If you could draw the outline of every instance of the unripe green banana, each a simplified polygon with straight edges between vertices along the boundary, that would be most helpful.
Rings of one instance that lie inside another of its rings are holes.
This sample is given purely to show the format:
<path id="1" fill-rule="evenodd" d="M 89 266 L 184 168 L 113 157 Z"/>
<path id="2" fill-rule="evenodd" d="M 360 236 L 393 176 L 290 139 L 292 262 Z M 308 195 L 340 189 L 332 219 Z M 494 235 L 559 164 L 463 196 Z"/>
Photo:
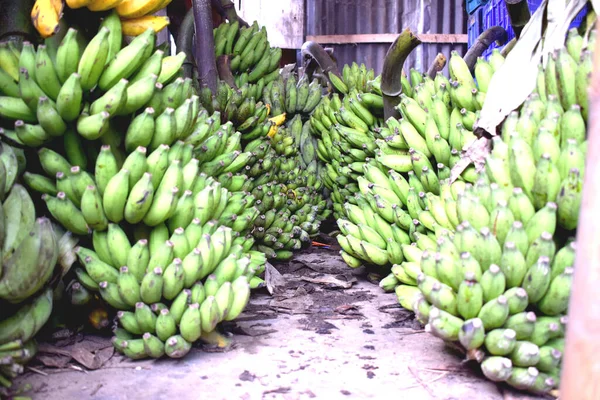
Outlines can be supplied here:
<path id="1" fill-rule="evenodd" d="M 113 265 L 115 265 L 119 268 L 126 265 L 128 256 L 131 246 L 126 234 L 118 224 L 112 223 L 108 224 L 107 239 Z"/>
<path id="2" fill-rule="evenodd" d="M 482 321 L 478 318 L 474 318 L 465 321 L 462 326 L 459 332 L 458 337 L 461 344 L 465 349 L 469 350 L 473 350 L 478 348 L 482 346 L 484 342 L 485 338 L 485 332 Z"/>
<path id="3" fill-rule="evenodd" d="M 471 319 L 477 316 L 483 304 L 483 291 L 481 285 L 474 278 L 476 277 L 471 272 L 465 273 L 465 280 L 459 285 L 457 296 L 457 309 L 459 314 L 466 319 Z"/>
<path id="4" fill-rule="evenodd" d="M 120 272 L 119 277 L 117 283 L 118 290 L 121 298 L 123 302 L 133 307 L 141 300 L 140 295 L 140 285 L 134 275 L 130 273 L 127 266 L 120 267 Z"/>
<path id="5" fill-rule="evenodd" d="M 504 324 L 509 314 L 508 302 L 505 296 L 501 295 L 496 298 L 485 303 L 482 307 L 478 315 L 478 316 L 482 321 L 486 330 L 498 328 Z"/>
<path id="6" fill-rule="evenodd" d="M 133 312 L 127 311 L 120 311 L 117 313 L 117 317 L 122 327 L 128 332 L 134 335 L 139 335 L 143 333 L 137 321 Z"/>
<path id="7" fill-rule="evenodd" d="M 144 62 L 150 56 L 151 48 L 153 45 L 155 34 L 154 29 L 149 28 L 145 32 L 138 36 L 133 40 L 127 46 L 120 50 L 104 69 L 98 83 L 99 87 L 103 90 L 107 90 L 115 85 L 121 79 L 130 77 Z"/>
<path id="8" fill-rule="evenodd" d="M 49 211 L 55 219 L 59 221 L 65 228 L 74 233 L 80 235 L 85 235 L 89 233 L 89 228 L 86 223 L 84 216 L 71 200 L 69 200 L 64 192 L 60 192 L 54 197 L 45 194 L 41 197 L 45 201 Z"/>
<path id="9" fill-rule="evenodd" d="M 538 303 L 538 307 L 545 315 L 557 315 L 566 311 L 568 307 L 569 298 L 572 282 L 573 268 L 567 267 L 562 273 L 553 278 L 548 289 L 545 294 Z"/>
<path id="10" fill-rule="evenodd" d="M 531 367 L 536 365 L 540 361 L 540 356 L 539 347 L 533 343 L 526 341 L 517 341 L 513 351 L 510 357 L 512 361 L 514 366 L 521 367 Z"/>
<path id="11" fill-rule="evenodd" d="M 60 136 L 66 132 L 67 127 L 54 105 L 45 97 L 43 96 L 38 99 L 37 116 L 39 123 L 46 133 L 52 136 Z"/>
<path id="12" fill-rule="evenodd" d="M 144 332 L 155 333 L 156 323 L 157 317 L 152 310 L 148 305 L 142 302 L 138 302 L 135 306 L 135 316 L 139 326 L 142 331 Z"/>
<path id="13" fill-rule="evenodd" d="M 125 169 L 122 169 L 108 181 L 104 190 L 103 197 L 103 205 L 107 218 L 112 222 L 118 223 L 124 219 L 124 212 L 129 192 L 129 170 Z"/>
<path id="14" fill-rule="evenodd" d="M 516 336 L 516 332 L 511 329 L 494 329 L 488 332 L 487 333 L 485 339 L 485 346 L 489 353 L 495 356 L 503 356 L 508 355 L 513 352 L 517 343 Z"/>
<path id="15" fill-rule="evenodd" d="M 524 311 L 519 313 L 512 315 L 508 318 L 504 325 L 504 328 L 511 329 L 515 331 L 517 340 L 529 340 L 532 336 L 535 327 L 536 321 L 536 316 L 534 312 L 526 312 Z"/>
<path id="16" fill-rule="evenodd" d="M 512 362 L 509 358 L 497 356 L 493 356 L 485 358 L 481 364 L 481 368 L 483 373 L 486 377 L 492 381 L 496 382 L 500 382 L 507 381 L 510 377 L 513 372 Z"/>
<path id="17" fill-rule="evenodd" d="M 449 313 L 434 307 L 433 306 L 429 312 L 429 322 L 426 326 L 426 330 L 430 332 L 436 336 L 445 340 L 458 340 L 459 333 L 463 324 L 463 320 Z"/>
<path id="18" fill-rule="evenodd" d="M 82 54 L 79 62 L 77 71 L 81 78 L 81 86 L 83 90 L 88 91 L 92 89 L 98 83 L 106 62 L 108 55 L 110 46 L 109 37 L 109 29 L 103 26 L 88 44 Z"/>
<path id="19" fill-rule="evenodd" d="M 194 342 L 200 338 L 202 332 L 201 329 L 201 322 L 200 305 L 197 303 L 191 303 L 187 308 L 183 314 L 179 326 L 180 326 L 179 330 L 183 338 L 189 342 Z"/>
<path id="20" fill-rule="evenodd" d="M 96 231 L 102 231 L 107 229 L 108 225 L 108 220 L 106 217 L 102 204 L 102 198 L 99 192 L 95 186 L 92 185 L 87 187 L 81 198 L 81 203 L 80 208 L 86 222 L 89 227 Z"/>
<path id="21" fill-rule="evenodd" d="M 168 338 L 165 342 L 165 353 L 168 357 L 173 358 L 181 358 L 188 354 L 191 348 L 191 343 L 187 341 L 179 335 L 175 335 Z"/>

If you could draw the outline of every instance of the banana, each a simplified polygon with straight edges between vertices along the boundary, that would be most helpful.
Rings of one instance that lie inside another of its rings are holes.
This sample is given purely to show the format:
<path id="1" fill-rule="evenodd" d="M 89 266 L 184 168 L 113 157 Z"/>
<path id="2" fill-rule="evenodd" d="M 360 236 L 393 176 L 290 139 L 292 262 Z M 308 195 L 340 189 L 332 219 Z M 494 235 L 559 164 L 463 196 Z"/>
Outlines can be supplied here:
<path id="1" fill-rule="evenodd" d="M 40 88 L 52 99 L 56 100 L 61 87 L 61 82 L 57 74 L 56 70 L 45 45 L 41 44 L 38 47 L 35 60 L 35 79 Z"/>
<path id="2" fill-rule="evenodd" d="M 99 192 L 95 186 L 91 185 L 86 188 L 82 196 L 80 208 L 87 224 L 90 228 L 96 231 L 102 231 L 107 229 L 108 225 L 108 220 L 104 212 L 102 204 L 102 198 Z"/>
<path id="3" fill-rule="evenodd" d="M 109 36 L 110 30 L 106 27 L 102 27 L 87 45 L 81 56 L 78 66 L 77 72 L 81 78 L 81 86 L 83 90 L 88 91 L 95 87 L 99 80 L 103 72 L 105 63 L 108 58 L 110 47 Z M 93 0 L 98 2 L 101 0 Z"/>
<path id="4" fill-rule="evenodd" d="M 191 343 L 185 340 L 182 336 L 178 335 L 174 335 L 169 338 L 165 341 L 165 353 L 168 357 L 173 358 L 181 358 L 188 354 L 191 348 Z"/>
<path id="5" fill-rule="evenodd" d="M 60 192 L 54 197 L 46 194 L 42 195 L 42 199 L 45 201 L 49 211 L 55 219 L 59 221 L 65 228 L 74 233 L 80 235 L 85 235 L 89 233 L 89 228 L 81 211 L 69 200 L 64 192 Z"/>
<path id="6" fill-rule="evenodd" d="M 109 221 L 117 223 L 124 219 L 124 212 L 129 192 L 129 170 L 125 169 L 121 169 L 108 181 L 103 193 L 103 207 L 106 215 Z"/>
<path id="7" fill-rule="evenodd" d="M 160 301 L 162 297 L 163 281 L 164 283 L 163 274 L 163 270 L 159 267 L 157 267 L 145 274 L 140 283 L 140 296 L 142 301 L 149 304 L 153 304 Z"/>
<path id="8" fill-rule="evenodd" d="M 30 14 L 33 25 L 43 38 L 47 38 L 50 37 L 58 32 L 60 28 L 59 24 L 60 14 L 55 8 L 51 0 L 36 0 Z"/>

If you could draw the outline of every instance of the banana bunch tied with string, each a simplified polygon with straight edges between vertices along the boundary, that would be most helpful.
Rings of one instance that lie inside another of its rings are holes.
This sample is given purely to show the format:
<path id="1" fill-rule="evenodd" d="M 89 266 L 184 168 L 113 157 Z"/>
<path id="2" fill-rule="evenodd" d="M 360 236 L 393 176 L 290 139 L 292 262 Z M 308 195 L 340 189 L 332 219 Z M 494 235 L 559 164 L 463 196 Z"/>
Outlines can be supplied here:
<path id="1" fill-rule="evenodd" d="M 315 157 L 314 150 L 311 154 L 307 149 L 314 144 L 308 121 L 303 124 L 300 116 L 296 115 L 286 126 L 279 127 L 271 137 L 258 138 L 247 144 L 244 150 L 256 153 L 256 161 L 246 166 L 244 173 L 249 177 L 249 190 L 257 200 L 255 204 L 260 213 L 251 235 L 257 240 L 257 249 L 265 253 L 267 257 L 282 260 L 289 259 L 293 254 L 292 250 L 299 250 L 305 244 L 310 242 L 310 238 L 319 232 L 320 224 L 330 213 L 322 194 L 322 183 L 319 177 L 320 166 Z M 312 159 L 307 156 L 313 154 Z"/>
<path id="2" fill-rule="evenodd" d="M 77 271 L 80 282 L 87 290 L 98 292 L 102 298 L 119 311 L 117 315 L 119 326 L 112 341 L 116 349 L 132 359 L 163 357 L 179 358 L 186 355 L 194 342 L 201 339 L 220 346 L 226 341 L 215 329 L 219 322 L 233 320 L 242 312 L 248 301 L 251 287 L 262 284 L 262 280 L 255 276 L 263 271 L 266 260 L 264 254 L 251 250 L 253 240 L 237 235 L 235 220 L 231 228 L 225 225 L 228 212 L 251 198 L 235 196 L 209 178 L 204 188 L 195 196 L 194 203 L 198 206 L 192 214 L 193 219 L 188 225 L 171 219 L 144 232 L 136 232 L 132 235 L 137 241 L 132 244 L 126 232 L 117 224 L 110 224 L 107 232 L 94 232 L 94 250 L 79 247 L 76 252 L 83 267 Z"/>
<path id="3" fill-rule="evenodd" d="M 568 230 L 576 229 L 581 201 L 587 142 L 586 138 L 588 107 L 587 90 L 592 69 L 592 52 L 595 39 L 595 31 L 591 32 L 587 47 L 583 47 L 584 39 L 573 29 L 568 35 L 565 46 L 551 54 L 545 69 L 540 66 L 535 92 L 529 96 L 519 111 L 512 111 L 503 123 L 501 138 L 494 138 L 493 149 L 486 161 L 486 170 L 490 179 L 509 193 L 515 188 L 522 190 L 537 210 L 543 207 L 549 200 L 558 204 L 558 224 Z"/>
<path id="4" fill-rule="evenodd" d="M 355 61 L 351 65 L 345 64 L 342 69 L 342 75 L 341 77 L 331 72 L 328 73 L 328 77 L 334 88 L 337 92 L 345 95 L 350 93 L 351 90 L 356 90 L 359 92 L 370 92 L 374 90 L 379 92 L 380 96 L 380 76 L 375 80 L 375 74 L 373 69 L 368 69 L 364 63 L 358 65 Z"/>
<path id="5" fill-rule="evenodd" d="M 256 20 L 250 27 L 241 27 L 238 21 L 221 24 L 213 30 L 216 56 L 226 55 L 230 56 L 230 68 L 235 77 L 239 76 L 240 87 L 244 82 L 257 83 L 262 79 L 265 85 L 279 77 L 279 64 L 282 54 L 282 49 L 274 47 L 270 47 L 265 26 L 260 29 Z"/>
<path id="6" fill-rule="evenodd" d="M 286 79 L 279 78 L 267 84 L 263 92 L 263 101 L 267 104 L 271 105 L 272 115 L 286 114 L 290 118 L 297 114 L 310 114 L 320 102 L 323 95 L 321 86 L 316 78 L 309 82 L 305 74 L 298 79 L 292 72 Z"/>
<path id="7" fill-rule="evenodd" d="M 17 180 L 23 174 L 24 162 L 19 151 L 0 141 L 0 218 L 3 222 L 0 232 L 0 256 L 2 260 L 2 268 L 0 278 L 0 395 L 10 395 L 6 391 L 11 385 L 11 380 L 24 371 L 24 365 L 35 356 L 37 349 L 34 337 L 49 319 L 53 304 L 53 289 L 47 285 L 56 271 L 60 255 L 58 234 L 48 218 L 37 218 L 34 204 L 28 192 Z"/>
<path id="8" fill-rule="evenodd" d="M 164 120 L 165 125 L 173 125 L 175 116 L 182 123 L 168 130 L 169 134 L 185 135 L 191 128 L 199 107 L 197 100 L 190 103 L 183 102 L 193 94 L 191 82 L 182 79 L 175 83 L 185 57 L 184 53 L 165 57 L 162 50 L 155 49 L 155 32 L 150 28 L 122 48 L 122 32 L 118 16 L 113 12 L 103 20 L 97 33 L 88 43 L 75 28 L 69 28 L 57 49 L 45 44 L 38 45 L 36 49 L 31 43 L 25 42 L 18 56 L 13 58 L 9 66 L 3 65 L 0 74 L 0 118 L 13 129 L 6 129 L 3 135 L 21 146 L 38 147 L 50 142 L 62 140 L 66 153 L 72 152 L 72 161 L 83 158 L 82 148 L 99 148 L 94 141 L 114 142 L 122 126 L 128 124 L 131 114 L 153 107 L 155 111 L 147 110 L 155 121 Z M 144 140 L 152 139 L 153 129 L 144 129 Z"/>

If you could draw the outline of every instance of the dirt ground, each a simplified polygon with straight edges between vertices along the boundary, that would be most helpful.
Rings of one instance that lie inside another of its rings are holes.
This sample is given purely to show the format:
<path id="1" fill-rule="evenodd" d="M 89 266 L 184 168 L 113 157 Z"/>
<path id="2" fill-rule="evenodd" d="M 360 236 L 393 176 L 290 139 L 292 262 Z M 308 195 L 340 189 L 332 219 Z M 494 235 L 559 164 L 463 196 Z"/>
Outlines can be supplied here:
<path id="1" fill-rule="evenodd" d="M 30 383 L 33 389 L 26 395 L 45 400 L 87 399 L 102 400 L 147 399 L 157 400 L 166 399 L 347 399 L 466 399 L 489 400 L 534 399 L 503 386 L 487 381 L 475 365 L 463 363 L 460 354 L 424 331 L 412 314 L 399 306 L 393 293 L 385 293 L 376 285 L 366 280 L 364 271 L 348 269 L 334 248 L 301 252 L 290 262 L 277 266 L 278 271 L 269 269 L 269 290 L 263 289 L 254 294 L 246 311 L 236 322 L 222 327 L 231 337 L 232 345 L 225 351 L 199 345 L 182 360 L 130 361 L 113 352 L 108 338 L 86 335 L 79 335 L 49 344 L 41 344 L 39 359 L 18 383 Z"/>

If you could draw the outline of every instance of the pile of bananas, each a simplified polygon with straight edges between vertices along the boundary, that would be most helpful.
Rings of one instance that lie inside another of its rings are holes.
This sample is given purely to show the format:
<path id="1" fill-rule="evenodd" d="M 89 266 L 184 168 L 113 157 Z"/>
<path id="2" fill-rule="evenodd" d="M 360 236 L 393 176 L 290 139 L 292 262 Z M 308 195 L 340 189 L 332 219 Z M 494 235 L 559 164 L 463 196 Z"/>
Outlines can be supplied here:
<path id="1" fill-rule="evenodd" d="M 376 90 L 380 88 L 381 76 L 375 78 L 374 69 L 368 69 L 364 63 L 358 65 L 355 61 L 351 65 L 345 64 L 342 69 L 342 76 L 340 77 L 331 72 L 327 73 L 329 78 L 336 91 L 343 94 L 349 94 L 350 90 L 355 90 L 359 92 L 371 92 L 375 86 Z"/>
<path id="2" fill-rule="evenodd" d="M 365 263 L 393 267 L 379 285 L 387 291 L 395 291 L 402 306 L 413 311 L 431 333 L 445 340 L 460 343 L 467 353 L 467 358 L 480 361 L 484 374 L 493 381 L 505 381 L 516 388 L 546 393 L 558 386 L 575 252 L 573 231 L 577 226 L 586 150 L 587 101 L 593 40 L 583 49 L 581 36 L 571 30 L 564 48 L 553 54 L 546 68 L 540 68 L 536 89 L 519 110 L 510 114 L 503 123 L 501 136 L 494 137 L 484 170 L 478 173 L 470 166 L 456 182 L 449 184 L 449 170 L 458 160 L 458 151 L 474 139 L 471 129 L 491 75 L 502 61 L 496 51 L 489 62 L 477 60 L 475 75 L 480 93 L 455 52 L 450 59 L 450 73 L 453 79 L 471 87 L 472 96 L 461 96 L 457 85 L 450 81 L 449 104 L 459 103 L 448 116 L 447 107 L 437 106 L 437 94 L 427 106 L 427 97 L 411 99 L 404 97 L 400 105 L 404 120 L 387 120 L 388 127 L 397 133 L 377 142 L 379 150 L 375 158 L 353 168 L 359 193 L 342 207 L 346 216 L 339 219 L 341 255 L 352 268 Z"/>
<path id="3" fill-rule="evenodd" d="M 246 83 L 238 89 L 233 88 L 223 81 L 219 81 L 216 95 L 212 94 L 209 89 L 205 90 L 201 90 L 200 97 L 203 107 L 207 110 L 212 113 L 211 118 L 218 118 L 214 121 L 230 121 L 237 131 L 241 132 L 243 141 L 247 141 L 266 136 L 273 124 L 266 119 L 270 113 L 269 106 L 258 100 L 261 96 L 263 85 L 262 81 L 256 84 L 250 84 Z"/>
<path id="4" fill-rule="evenodd" d="M 152 15 L 170 4 L 171 0 L 53 0 L 36 0 L 31 12 L 32 23 L 42 38 L 50 38 L 60 32 L 65 3 L 69 9 L 87 8 L 90 12 L 102 12 L 113 10 L 120 20 L 120 24 L 124 35 L 131 36 L 137 36 L 150 28 L 157 32 L 169 25 L 169 17 Z"/>
<path id="5" fill-rule="evenodd" d="M 238 235 L 254 223 L 251 217 L 232 218 L 232 210 L 246 207 L 254 201 L 251 195 L 240 196 L 229 192 L 211 178 L 201 177 L 203 183 L 195 194 L 190 190 L 178 203 L 188 203 L 184 213 L 176 213 L 163 222 L 152 226 L 135 225 L 133 235 L 137 241 L 132 245 L 120 224 L 109 223 L 106 232 L 94 231 L 93 240 L 94 251 L 80 246 L 75 252 L 84 268 L 77 271 L 81 285 L 87 290 L 98 292 L 105 301 L 118 310 L 120 329 L 115 330 L 114 346 L 130 358 L 159 357 L 166 355 L 173 358 L 183 357 L 191 349 L 191 344 L 201 338 L 210 342 L 223 340 L 214 330 L 220 321 L 233 319 L 242 312 L 248 301 L 251 288 L 262 284 L 262 280 L 254 275 L 262 273 L 266 260 L 264 253 L 250 250 L 253 244 L 252 236 Z M 254 217 L 258 216 L 258 211 L 252 208 Z"/>
<path id="6" fill-rule="evenodd" d="M 16 181 L 24 169 L 24 159 L 17 155 L 18 150 L 1 141 L 0 146 L 0 192 L 1 208 L 0 219 L 2 223 L 0 238 L 0 246 L 2 257 L 2 270 L 0 274 L 0 395 L 5 394 L 1 388 L 11 386 L 11 380 L 24 371 L 24 365 L 35 355 L 37 348 L 34 337 L 47 321 L 52 310 L 53 300 L 53 290 L 47 285 L 54 274 L 59 256 L 59 239 L 50 220 L 46 218 L 36 218 L 34 203 L 25 188 Z"/>
<path id="7" fill-rule="evenodd" d="M 116 128 L 129 123 L 129 116 L 145 106 L 153 108 L 144 110 L 153 118 L 149 123 L 154 127 L 158 122 L 158 128 L 136 133 L 155 144 L 163 139 L 153 134 L 155 130 L 161 135 L 168 136 L 169 145 L 190 130 L 199 107 L 197 101 L 185 101 L 192 87 L 190 81 L 186 86 L 183 79 L 174 83 L 186 54 L 165 57 L 161 50 L 154 50 L 155 34 L 151 28 L 137 37 L 128 45 L 121 49 L 122 37 L 119 20 L 114 13 L 104 19 L 98 32 L 87 44 L 74 28 L 70 28 L 53 56 L 44 45 L 38 45 L 37 52 L 30 43 L 25 42 L 19 55 L 9 69 L 5 68 L 5 74 L 0 74 L 1 90 L 5 96 L 0 96 L 0 117 L 14 121 L 14 131 L 5 131 L 5 136 L 20 145 L 38 147 L 59 137 L 64 139 L 65 152 L 81 153 L 80 149 L 99 146 L 88 142 L 100 139 L 105 142 L 121 140 Z M 175 122 L 184 122 L 178 126 L 173 126 Z M 75 153 L 74 158 L 83 157 Z"/>
<path id="8" fill-rule="evenodd" d="M 305 244 L 310 243 L 310 238 L 318 233 L 321 222 L 327 218 L 330 212 L 328 205 L 322 194 L 322 183 L 319 178 L 321 166 L 316 159 L 314 138 L 310 135 L 308 122 L 303 124 L 300 115 L 297 115 L 285 125 L 275 126 L 270 136 L 258 138 L 248 143 L 244 150 L 255 154 L 254 161 L 246 166 L 243 172 L 248 178 L 246 188 L 256 199 L 256 205 L 260 214 L 255 223 L 251 234 L 256 240 L 258 250 L 264 252 L 268 258 L 286 260 L 292 257 L 292 250 L 298 250 Z"/>
<path id="9" fill-rule="evenodd" d="M 309 114 L 314 110 L 321 100 L 323 93 L 321 86 L 317 79 L 314 79 L 309 83 L 307 76 L 303 75 L 298 80 L 294 74 L 290 74 L 285 80 L 281 76 L 277 79 L 267 84 L 263 92 L 263 101 L 272 106 L 272 115 L 286 114 L 290 118 L 297 114 Z"/>
<path id="10" fill-rule="evenodd" d="M 221 23 L 214 31 L 215 51 L 216 56 L 226 55 L 230 57 L 230 68 L 237 80 L 236 85 L 241 86 L 245 83 L 257 83 L 262 79 L 265 85 L 279 77 L 279 64 L 282 54 L 282 49 L 270 46 L 267 37 L 266 27 L 259 28 L 257 21 L 248 27 L 240 26 L 238 21 Z"/>
<path id="11" fill-rule="evenodd" d="M 439 181 L 449 177 L 451 168 L 460 160 L 460 151 L 475 139 L 472 129 L 493 72 L 492 64 L 481 60 L 476 70 L 477 86 L 464 60 L 454 51 L 450 60 L 451 80 L 439 72 L 435 79 L 412 73 L 412 87 L 406 77 L 402 78 L 404 89 L 398 109 L 402 119 L 389 118 L 386 122 L 381 119 L 383 101 L 377 79 L 366 82 L 372 92 L 360 93 L 353 88 L 342 100 L 337 93 L 323 100 L 310 118 L 314 133 L 319 136 L 317 151 L 320 159 L 326 163 L 325 185 L 332 190 L 334 214 L 337 218 L 348 217 L 345 203 L 356 205 L 362 200 L 366 200 L 380 216 L 390 224 L 395 224 L 409 233 L 412 221 L 407 222 L 405 216 L 401 225 L 391 215 L 409 214 L 404 210 L 412 211 L 411 218 L 417 220 L 419 208 L 425 209 L 424 199 L 427 192 L 439 193 Z M 397 185 L 407 190 L 411 187 L 421 205 L 412 212 L 414 202 L 398 190 Z M 380 183 L 369 179 L 365 168 L 368 164 L 373 174 L 380 172 L 386 179 Z M 473 166 L 464 171 L 460 179 L 474 181 L 477 175 Z"/>

